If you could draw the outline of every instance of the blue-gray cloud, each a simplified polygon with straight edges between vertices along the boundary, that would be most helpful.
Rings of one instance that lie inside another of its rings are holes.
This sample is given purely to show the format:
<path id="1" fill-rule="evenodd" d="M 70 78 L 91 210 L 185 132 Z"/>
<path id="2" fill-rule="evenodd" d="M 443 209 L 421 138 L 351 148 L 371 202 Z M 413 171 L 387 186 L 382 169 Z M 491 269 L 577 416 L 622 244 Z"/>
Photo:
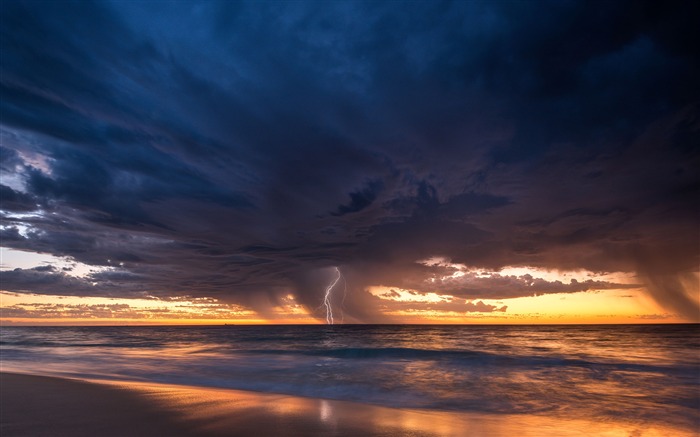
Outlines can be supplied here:
<path id="1" fill-rule="evenodd" d="M 292 289 L 310 309 L 318 304 L 325 266 L 342 265 L 358 291 L 366 284 L 387 283 L 426 273 L 416 260 L 439 255 L 472 266 L 526 265 L 549 268 L 638 271 L 643 278 L 672 278 L 697 268 L 699 133 L 698 6 L 687 2 L 573 2 L 307 3 L 205 2 L 114 3 L 17 1 L 4 5 L 0 43 L 3 55 L 0 88 L 3 246 L 67 256 L 95 266 L 119 265 L 128 275 L 94 280 L 106 286 L 77 287 L 55 272 L 32 272 L 57 277 L 52 286 L 35 285 L 38 292 L 211 296 L 261 309 Z M 680 297 L 676 281 L 646 279 L 656 298 L 673 310 L 694 319 L 698 310 Z M 347 303 L 357 320 L 375 320 L 371 305 L 359 291 Z"/>

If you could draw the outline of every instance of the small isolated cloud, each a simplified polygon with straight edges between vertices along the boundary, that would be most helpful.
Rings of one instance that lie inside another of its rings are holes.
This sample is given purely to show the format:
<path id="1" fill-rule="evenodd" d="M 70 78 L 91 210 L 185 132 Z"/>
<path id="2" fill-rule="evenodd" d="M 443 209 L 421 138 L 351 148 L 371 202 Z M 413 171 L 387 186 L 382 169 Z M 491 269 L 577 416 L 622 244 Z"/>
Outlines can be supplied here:
<path id="1" fill-rule="evenodd" d="M 500 307 L 493 305 L 486 304 L 481 301 L 477 301 L 475 302 L 466 302 L 465 306 L 467 312 L 506 312 L 507 308 L 505 305 Z"/>
<path id="2" fill-rule="evenodd" d="M 644 315 L 639 315 L 635 316 L 640 319 L 647 320 L 663 320 L 670 319 L 676 317 L 676 315 L 668 314 L 642 314 Z"/>
<path id="3" fill-rule="evenodd" d="M 350 198 L 350 203 L 346 205 L 340 205 L 336 212 L 332 213 L 332 215 L 340 216 L 351 213 L 358 212 L 370 206 L 376 199 L 379 193 L 383 189 L 383 184 L 381 180 L 374 180 L 376 181 L 369 182 L 366 187 L 358 191 L 352 192 L 349 194 Z"/>

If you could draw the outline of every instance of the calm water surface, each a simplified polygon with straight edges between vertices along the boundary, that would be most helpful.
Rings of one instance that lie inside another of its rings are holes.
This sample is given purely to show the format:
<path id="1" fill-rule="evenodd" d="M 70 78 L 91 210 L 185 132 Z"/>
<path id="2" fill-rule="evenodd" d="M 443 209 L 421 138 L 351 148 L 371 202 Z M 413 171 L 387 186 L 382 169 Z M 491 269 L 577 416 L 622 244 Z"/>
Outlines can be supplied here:
<path id="1" fill-rule="evenodd" d="M 624 421 L 637 424 L 652 423 L 692 430 L 700 430 L 700 325 L 531 326 L 420 326 L 358 325 L 302 326 L 120 327 L 4 327 L 0 329 L 0 370 L 78 377 L 144 381 L 229 388 L 363 402 L 387 406 L 501 414 L 533 414 L 604 421 Z"/>

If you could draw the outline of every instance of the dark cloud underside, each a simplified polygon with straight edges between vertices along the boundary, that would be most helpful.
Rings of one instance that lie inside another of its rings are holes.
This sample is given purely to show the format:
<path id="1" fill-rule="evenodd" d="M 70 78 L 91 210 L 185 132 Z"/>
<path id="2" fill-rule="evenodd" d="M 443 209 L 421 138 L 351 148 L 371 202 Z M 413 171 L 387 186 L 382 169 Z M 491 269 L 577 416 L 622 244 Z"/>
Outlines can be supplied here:
<path id="1" fill-rule="evenodd" d="M 37 293 L 124 296 L 202 296 L 245 305 L 262 312 L 292 290 L 309 309 L 317 307 L 332 266 L 341 266 L 352 288 L 346 310 L 356 320 L 378 320 L 373 298 L 362 291 L 366 285 L 418 283 L 433 273 L 416 261 L 438 255 L 470 266 L 493 269 L 513 265 L 561 269 L 637 272 L 658 302 L 689 319 L 700 319 L 700 311 L 688 287 L 699 264 L 700 72 L 697 4 L 693 2 L 225 2 L 3 2 L 1 23 L 2 245 L 68 257 L 91 265 L 120 267 L 83 281 L 56 271 L 3 271 L 3 288 Z M 482 298 L 520 295 L 528 290 L 516 282 L 505 288 L 454 289 L 455 295 Z M 572 291 L 545 287 L 542 292 Z"/>

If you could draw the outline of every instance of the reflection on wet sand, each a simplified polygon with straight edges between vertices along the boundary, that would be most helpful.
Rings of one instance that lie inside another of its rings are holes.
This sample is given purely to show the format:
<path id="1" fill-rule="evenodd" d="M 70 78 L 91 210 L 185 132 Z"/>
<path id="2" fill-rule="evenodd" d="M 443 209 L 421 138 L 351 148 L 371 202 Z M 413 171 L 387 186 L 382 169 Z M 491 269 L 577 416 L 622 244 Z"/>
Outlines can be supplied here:
<path id="1" fill-rule="evenodd" d="M 108 382 L 107 384 L 129 390 L 139 394 L 164 410 L 175 411 L 189 424 L 211 436 L 235 435 L 318 435 L 341 436 L 369 435 L 454 436 L 590 436 L 694 436 L 691 430 L 673 429 L 655 424 L 612 422 L 596 422 L 583 419 L 568 419 L 528 414 L 484 414 L 387 408 L 357 403 L 230 390 L 143 383 Z"/>

